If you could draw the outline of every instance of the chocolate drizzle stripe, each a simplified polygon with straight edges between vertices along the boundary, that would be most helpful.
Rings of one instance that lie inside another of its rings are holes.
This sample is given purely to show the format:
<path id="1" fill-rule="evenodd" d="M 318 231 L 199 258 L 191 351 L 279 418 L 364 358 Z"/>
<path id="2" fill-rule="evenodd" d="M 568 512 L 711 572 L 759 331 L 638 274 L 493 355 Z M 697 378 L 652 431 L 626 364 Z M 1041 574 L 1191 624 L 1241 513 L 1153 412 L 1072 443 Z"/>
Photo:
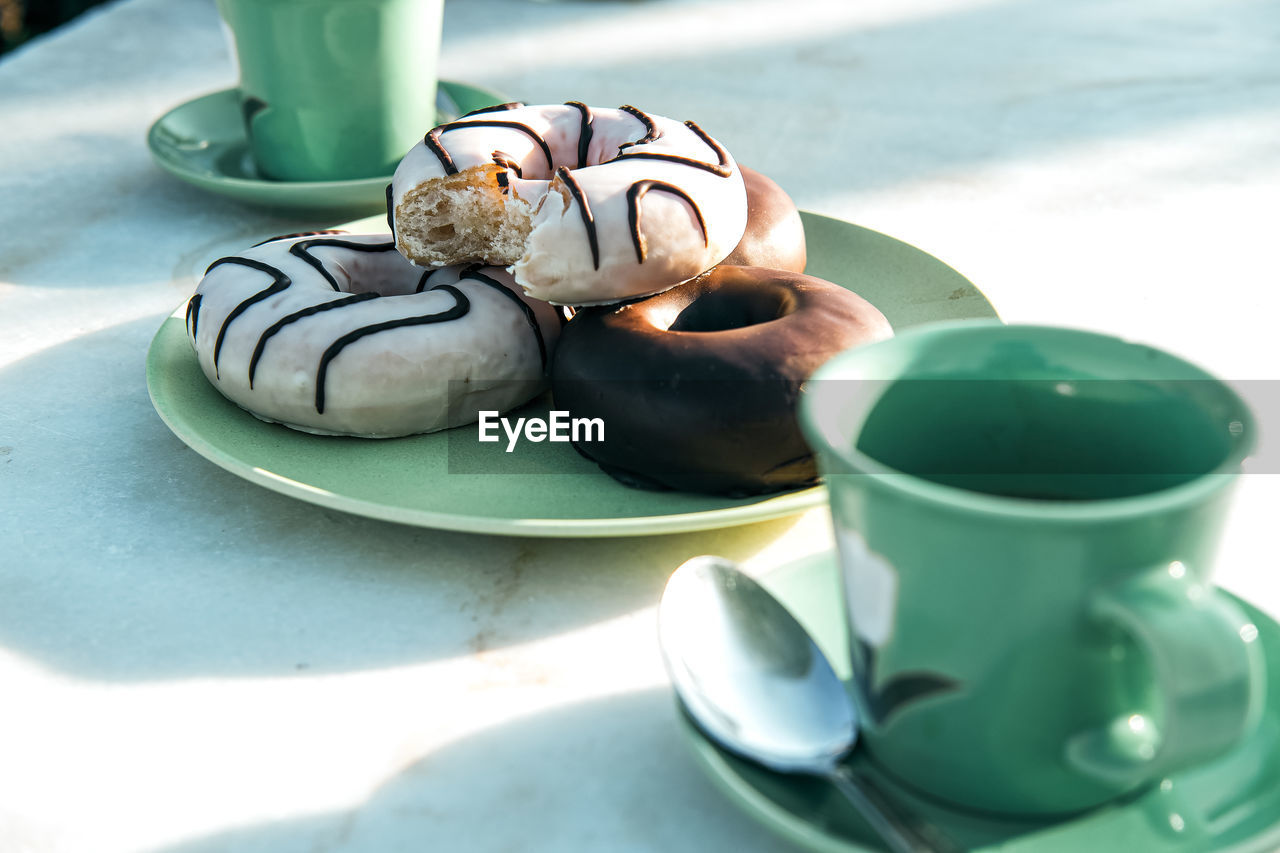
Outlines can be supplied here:
<path id="1" fill-rule="evenodd" d="M 597 229 L 594 218 L 585 194 L 568 168 L 560 167 L 556 172 L 556 176 L 560 178 L 565 184 L 578 205 L 581 218 L 585 228 L 592 255 L 594 269 L 599 270 L 600 266 L 600 253 Z"/>
<path id="2" fill-rule="evenodd" d="M 546 160 L 549 172 L 555 168 L 551 152 L 547 143 L 538 133 L 528 126 L 518 122 L 484 119 L 475 121 L 459 121 L 440 125 L 430 130 L 424 140 L 440 160 L 442 166 L 447 174 L 456 174 L 458 170 L 451 156 L 444 148 L 439 139 L 443 134 L 453 130 L 476 127 L 495 127 L 516 130 L 526 135 L 539 146 Z"/>
<path id="3" fill-rule="evenodd" d="M 242 257 L 224 257 L 213 262 L 206 270 L 206 275 L 217 267 L 230 264 L 245 266 L 265 273 L 272 277 L 273 284 L 242 301 L 225 318 L 216 339 L 213 356 L 213 363 L 215 370 L 215 377 L 219 377 L 218 364 L 220 353 L 229 325 L 250 307 L 288 288 L 292 282 L 286 274 L 277 268 L 262 262 Z"/>
<path id="4" fill-rule="evenodd" d="M 644 124 L 646 131 L 645 135 L 639 140 L 625 143 L 619 146 L 619 150 L 626 147 L 646 144 L 654 141 L 660 137 L 652 118 L 647 114 L 631 105 L 623 105 L 618 108 L 639 120 Z"/>
<path id="5" fill-rule="evenodd" d="M 458 170 L 451 156 L 439 141 L 439 137 L 443 131 L 444 126 L 440 126 L 431 129 L 424 137 L 424 143 L 437 157 L 446 175 L 456 174 Z"/>
<path id="6" fill-rule="evenodd" d="M 253 388 L 257 365 L 261 358 L 268 340 L 286 326 L 304 318 L 349 305 L 378 298 L 378 293 L 366 292 L 308 307 L 285 316 L 266 329 L 260 337 L 252 354 L 248 369 L 249 387 Z"/>
<path id="7" fill-rule="evenodd" d="M 430 278 L 440 269 L 427 269 L 422 274 L 415 289 L 414 293 L 421 293 L 426 290 Z"/>
<path id="8" fill-rule="evenodd" d="M 488 113 L 506 111 L 516 109 L 526 105 L 522 102 L 509 102 L 501 104 L 495 105 L 480 108 L 469 112 L 459 118 L 466 118 L 472 116 Z"/>
<path id="9" fill-rule="evenodd" d="M 393 244 L 396 243 L 393 198 L 393 187 L 392 183 L 388 183 L 385 190 L 386 202 L 386 217 Z"/>
<path id="10" fill-rule="evenodd" d="M 507 193 L 510 181 L 508 172 L 514 171 L 518 178 L 523 178 L 521 166 L 504 152 L 496 150 L 492 153 L 493 162 L 504 170 L 496 174 L 495 179 L 504 194 Z"/>
<path id="11" fill-rule="evenodd" d="M 658 152 L 635 152 L 621 153 L 625 145 L 619 147 L 619 153 L 612 162 L 624 159 L 634 158 L 660 160 L 689 166 L 713 173 L 721 177 L 730 177 L 734 172 L 728 165 L 728 155 L 724 148 L 692 121 L 687 121 L 683 124 L 709 146 L 717 156 L 718 164 L 713 164 L 674 154 Z"/>
<path id="12" fill-rule="evenodd" d="M 253 305 L 288 288 L 292 283 L 290 277 L 278 268 L 257 260 L 236 256 L 217 259 L 206 268 L 205 275 L 221 265 L 232 264 L 244 266 L 266 273 L 272 277 L 273 284 L 238 304 L 225 318 L 215 341 L 213 360 L 216 377 L 220 376 L 218 363 L 223 342 L 230 324 Z M 340 290 L 335 279 L 318 258 L 309 254 L 308 250 L 314 246 L 332 246 L 367 252 L 395 251 L 395 242 L 371 244 L 331 238 L 318 238 L 298 241 L 289 247 L 289 253 L 299 258 L 318 271 L 336 292 Z"/>
<path id="13" fill-rule="evenodd" d="M 292 238 L 328 235 L 347 234 L 347 231 L 340 229 L 328 229 L 294 233 L 275 236 L 252 245 L 250 248 L 255 248 L 269 243 Z"/>
<path id="14" fill-rule="evenodd" d="M 705 247 L 708 243 L 707 228 L 701 211 L 692 198 L 680 188 L 665 182 L 653 180 L 643 180 L 634 182 L 627 192 L 629 211 L 629 221 L 634 245 L 639 263 L 643 263 L 646 255 L 646 247 L 641 225 L 641 209 L 640 204 L 645 194 L 651 191 L 665 192 L 682 198 L 691 206 L 703 234 Z"/>
<path id="15" fill-rule="evenodd" d="M 300 241 L 292 245 L 288 250 L 290 254 L 301 259 L 318 272 L 329 284 L 334 291 L 341 290 L 335 278 L 318 258 L 310 254 L 309 250 L 313 247 L 333 247 L 344 248 L 355 251 L 372 253 L 394 251 L 396 242 L 376 243 L 364 243 L 328 238 L 319 238 Z"/>
<path id="16" fill-rule="evenodd" d="M 453 307 L 437 313 L 386 321 L 359 328 L 340 336 L 322 355 L 317 369 L 315 403 L 317 414 L 323 414 L 325 402 L 325 383 L 329 365 L 347 346 L 366 337 L 393 329 L 451 321 L 466 315 L 470 309 L 470 302 L 461 291 L 450 285 L 439 285 L 431 290 L 443 290 L 453 295 L 455 302 Z"/>
<path id="17" fill-rule="evenodd" d="M 519 164 L 512 159 L 510 155 L 496 149 L 492 154 L 492 158 L 494 163 L 508 170 L 515 172 L 518 178 L 523 178 L 522 170 Z"/>
<path id="18" fill-rule="evenodd" d="M 673 154 L 646 151 L 617 155 L 612 162 L 629 159 L 646 159 L 666 161 L 694 167 L 717 175 L 721 177 L 728 177 L 732 175 L 732 169 L 728 167 L 709 163 Z"/>
<path id="19" fill-rule="evenodd" d="M 732 170 L 727 168 L 728 162 L 728 155 L 724 148 L 717 143 L 714 139 L 703 130 L 692 119 L 684 122 L 685 126 L 691 130 L 710 147 L 717 156 L 719 165 L 726 168 L 726 177 Z"/>
<path id="20" fill-rule="evenodd" d="M 479 272 L 483 265 L 479 264 L 473 264 L 462 270 L 460 278 L 478 281 L 487 285 L 500 292 L 516 304 L 522 311 L 531 329 L 536 341 L 543 370 L 547 368 L 548 358 L 547 347 L 536 314 L 531 306 L 510 289 L 497 280 Z"/>
<path id="21" fill-rule="evenodd" d="M 578 163 L 577 168 L 585 168 L 588 163 L 589 146 L 593 135 L 593 116 L 589 107 L 581 102 L 577 101 L 570 101 L 565 105 L 575 108 L 580 113 L 580 127 L 577 150 Z"/>
<path id="22" fill-rule="evenodd" d="M 199 293 L 195 293 L 190 299 L 187 305 L 185 318 L 185 322 L 189 335 L 195 340 L 198 330 L 199 310 L 203 295 Z"/>

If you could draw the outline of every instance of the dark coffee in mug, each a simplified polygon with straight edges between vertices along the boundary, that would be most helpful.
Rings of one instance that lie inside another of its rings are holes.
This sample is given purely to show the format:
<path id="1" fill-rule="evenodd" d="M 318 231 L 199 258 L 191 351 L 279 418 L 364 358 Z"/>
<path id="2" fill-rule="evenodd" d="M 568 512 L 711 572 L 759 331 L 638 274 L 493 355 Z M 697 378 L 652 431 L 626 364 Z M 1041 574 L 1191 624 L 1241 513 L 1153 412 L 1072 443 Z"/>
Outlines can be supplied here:
<path id="1" fill-rule="evenodd" d="M 872 392 L 880 395 L 858 435 L 857 449 L 893 469 L 935 482 L 972 491 L 1031 500 L 1082 501 L 1127 497 L 1173 487 L 1217 468 L 1230 452 L 1233 436 L 1203 405 L 1217 385 L 1206 380 L 915 378 L 896 380 Z"/>

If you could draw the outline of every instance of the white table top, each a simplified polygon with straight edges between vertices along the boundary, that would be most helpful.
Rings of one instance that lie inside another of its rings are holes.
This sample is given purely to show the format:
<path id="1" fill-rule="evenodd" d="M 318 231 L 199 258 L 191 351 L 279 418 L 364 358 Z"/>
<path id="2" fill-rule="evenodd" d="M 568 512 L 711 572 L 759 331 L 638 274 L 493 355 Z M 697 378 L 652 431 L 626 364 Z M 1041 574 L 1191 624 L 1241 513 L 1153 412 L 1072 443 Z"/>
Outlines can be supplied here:
<path id="1" fill-rule="evenodd" d="M 195 267 L 216 246 L 328 223 L 268 215 L 177 182 L 152 164 L 143 139 L 149 123 L 174 104 L 236 82 L 211 0 L 124 0 L 0 59 L 0 851 L 68 851 L 703 850 L 774 850 L 780 843 L 734 809 L 696 769 L 681 740 L 655 641 L 653 609 L 669 571 L 692 554 L 722 552 L 759 573 L 829 546 L 825 511 L 735 529 L 624 540 L 521 540 L 398 526 L 318 508 L 238 480 L 187 449 L 154 414 L 143 379 L 144 353 L 159 323 L 193 291 Z M 1273 250 L 1280 172 L 1275 4 L 992 2 L 988 0 L 683 0 L 546 4 L 515 0 L 451 0 L 446 7 L 442 76 L 489 86 L 531 102 L 635 103 L 660 114 L 696 117 L 745 162 L 777 179 L 803 207 L 886 232 L 933 253 L 978 283 L 1008 322 L 1048 322 L 1118 333 L 1171 349 L 1230 379 L 1277 379 L 1280 293 Z M 1269 536 L 1280 477 L 1245 476 L 1222 552 L 1221 582 L 1280 617 L 1279 544 Z"/>

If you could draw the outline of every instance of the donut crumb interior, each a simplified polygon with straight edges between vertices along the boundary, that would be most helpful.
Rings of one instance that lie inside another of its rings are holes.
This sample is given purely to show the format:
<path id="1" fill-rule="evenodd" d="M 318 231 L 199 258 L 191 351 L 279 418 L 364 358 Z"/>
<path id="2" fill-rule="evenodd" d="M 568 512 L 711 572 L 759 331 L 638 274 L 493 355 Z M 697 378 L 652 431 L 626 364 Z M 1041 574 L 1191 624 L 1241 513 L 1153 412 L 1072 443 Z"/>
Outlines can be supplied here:
<path id="1" fill-rule="evenodd" d="M 503 193 L 495 175 L 501 167 L 486 164 L 427 181 L 407 193 L 396 209 L 396 232 L 400 250 L 411 260 L 420 265 L 443 265 L 478 260 L 494 265 L 510 265 L 522 257 L 531 228 L 532 208 L 512 193 Z"/>

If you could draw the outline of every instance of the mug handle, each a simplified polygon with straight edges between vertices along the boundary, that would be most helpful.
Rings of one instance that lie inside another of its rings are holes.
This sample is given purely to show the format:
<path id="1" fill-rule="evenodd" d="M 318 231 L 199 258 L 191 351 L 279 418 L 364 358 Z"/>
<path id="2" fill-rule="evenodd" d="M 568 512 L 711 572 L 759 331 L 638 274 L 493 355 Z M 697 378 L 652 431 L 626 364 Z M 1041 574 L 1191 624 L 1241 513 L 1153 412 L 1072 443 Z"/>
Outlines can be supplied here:
<path id="1" fill-rule="evenodd" d="M 1180 562 L 1147 571 L 1094 595 L 1087 612 L 1094 620 L 1128 632 L 1146 656 L 1154 673 L 1160 705 L 1157 715 L 1137 713 L 1120 718 L 1107 726 L 1081 732 L 1067 739 L 1065 754 L 1068 765 L 1099 781 L 1123 789 L 1221 754 L 1249 732 L 1260 720 L 1266 692 L 1264 660 L 1255 625 L 1237 605 L 1217 590 L 1190 577 Z"/>

